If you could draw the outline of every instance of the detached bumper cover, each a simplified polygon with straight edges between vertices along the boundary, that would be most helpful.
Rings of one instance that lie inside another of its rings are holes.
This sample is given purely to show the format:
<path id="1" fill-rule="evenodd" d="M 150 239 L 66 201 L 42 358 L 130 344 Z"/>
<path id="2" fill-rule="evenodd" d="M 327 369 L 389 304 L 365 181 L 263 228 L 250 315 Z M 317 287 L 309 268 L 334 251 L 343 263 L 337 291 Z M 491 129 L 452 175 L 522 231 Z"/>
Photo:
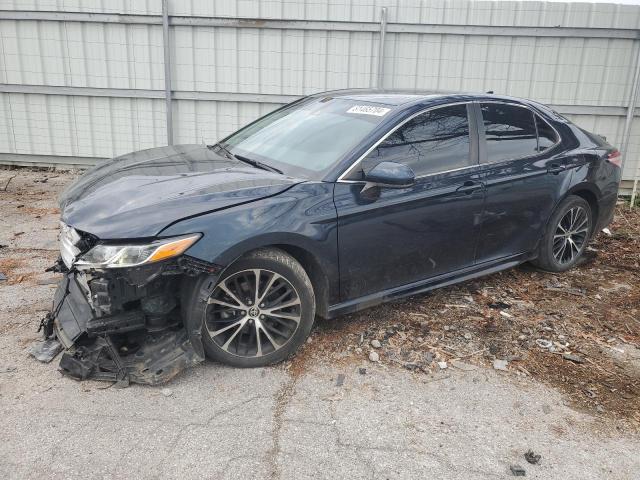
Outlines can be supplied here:
<path id="1" fill-rule="evenodd" d="M 173 303 L 167 308 L 173 313 L 167 314 L 163 328 L 157 328 L 157 315 L 150 314 L 139 307 L 107 314 L 96 305 L 90 304 L 90 299 L 97 296 L 88 288 L 83 276 L 76 272 L 68 272 L 59 283 L 54 299 L 54 307 L 48 318 L 55 336 L 65 349 L 60 362 L 60 369 L 62 373 L 78 380 L 84 380 L 90 378 L 125 383 L 158 384 L 166 382 L 183 370 L 205 360 L 198 325 L 186 325 L 176 312 L 180 309 Z M 109 291 L 120 291 L 115 287 L 125 280 L 121 278 L 98 278 L 97 285 L 108 284 Z M 176 275 L 156 276 L 153 290 L 167 282 L 176 282 Z M 133 301 L 146 302 L 147 297 Z M 147 290 L 135 290 L 145 294 Z"/>

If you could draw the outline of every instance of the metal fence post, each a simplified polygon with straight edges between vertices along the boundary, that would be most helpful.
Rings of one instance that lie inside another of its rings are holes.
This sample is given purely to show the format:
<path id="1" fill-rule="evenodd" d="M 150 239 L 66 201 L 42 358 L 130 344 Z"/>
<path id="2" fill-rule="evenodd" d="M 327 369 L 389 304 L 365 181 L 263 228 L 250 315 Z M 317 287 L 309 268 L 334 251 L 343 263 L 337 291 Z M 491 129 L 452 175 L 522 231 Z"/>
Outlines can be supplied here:
<path id="1" fill-rule="evenodd" d="M 387 24 L 387 8 L 383 7 L 381 10 L 380 25 L 380 34 L 379 41 L 378 60 L 377 71 L 376 86 L 379 88 L 383 88 L 384 64 L 384 49 L 385 39 Z"/>
<path id="2" fill-rule="evenodd" d="M 622 163 L 621 167 L 624 172 L 624 168 L 627 158 L 631 134 L 638 95 L 638 90 L 640 82 L 640 43 L 637 44 L 637 54 L 634 77 L 627 110 L 625 125 L 623 133 L 622 152 Z M 630 207 L 633 208 L 637 189 L 637 171 L 634 175 L 634 182 L 632 191 Z M 640 163 L 640 158 L 636 160 Z"/>
<path id="3" fill-rule="evenodd" d="M 172 99 L 171 76 L 170 47 L 169 11 L 168 0 L 162 0 L 162 15 L 163 37 L 164 59 L 164 75 L 165 93 L 166 115 L 167 145 L 173 145 L 173 133 L 172 110 Z"/>

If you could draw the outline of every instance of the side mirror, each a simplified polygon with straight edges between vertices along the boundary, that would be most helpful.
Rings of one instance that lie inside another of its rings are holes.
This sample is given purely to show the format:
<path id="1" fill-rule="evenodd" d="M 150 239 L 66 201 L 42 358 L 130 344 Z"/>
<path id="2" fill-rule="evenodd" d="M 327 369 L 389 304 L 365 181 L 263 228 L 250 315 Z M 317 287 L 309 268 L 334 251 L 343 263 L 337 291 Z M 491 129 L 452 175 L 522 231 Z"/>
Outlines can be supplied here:
<path id="1" fill-rule="evenodd" d="M 383 161 L 371 169 L 365 176 L 365 180 L 368 186 L 373 186 L 393 188 L 406 188 L 412 186 L 415 181 L 415 174 L 411 168 L 403 164 L 390 161 Z"/>

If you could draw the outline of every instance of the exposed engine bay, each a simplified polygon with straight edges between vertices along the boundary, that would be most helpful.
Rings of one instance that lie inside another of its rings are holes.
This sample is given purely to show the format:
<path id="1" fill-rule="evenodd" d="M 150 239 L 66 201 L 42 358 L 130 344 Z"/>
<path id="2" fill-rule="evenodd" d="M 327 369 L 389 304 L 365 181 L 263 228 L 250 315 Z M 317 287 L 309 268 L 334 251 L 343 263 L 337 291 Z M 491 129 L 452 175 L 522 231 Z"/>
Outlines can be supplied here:
<path id="1" fill-rule="evenodd" d="M 51 269 L 64 275 L 57 288 L 52 310 L 42 322 L 45 339 L 56 339 L 65 349 L 60 361 L 60 372 L 78 380 L 92 379 L 112 381 L 124 385 L 129 383 L 156 384 L 166 382 L 184 369 L 204 361 L 204 352 L 201 339 L 202 316 L 188 314 L 183 307 L 190 301 L 185 296 L 197 294 L 192 287 L 197 276 L 203 274 L 214 274 L 221 269 L 215 265 L 184 255 L 167 260 L 125 268 L 78 268 L 71 260 L 65 259 L 65 234 L 64 227 L 61 235 L 62 257 Z M 87 251 L 96 243 L 75 232 L 76 238 L 71 239 L 77 254 Z M 201 303 L 206 306 L 206 295 Z"/>

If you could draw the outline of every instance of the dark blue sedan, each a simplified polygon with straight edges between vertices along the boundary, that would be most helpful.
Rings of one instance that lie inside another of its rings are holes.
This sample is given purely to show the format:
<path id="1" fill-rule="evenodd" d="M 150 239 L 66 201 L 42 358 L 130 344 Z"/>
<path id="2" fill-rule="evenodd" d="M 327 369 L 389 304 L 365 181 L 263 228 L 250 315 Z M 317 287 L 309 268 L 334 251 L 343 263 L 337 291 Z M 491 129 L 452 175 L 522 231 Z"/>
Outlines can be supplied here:
<path id="1" fill-rule="evenodd" d="M 180 145 L 131 153 L 93 167 L 62 195 L 61 259 L 54 267 L 64 275 L 56 294 L 54 308 L 43 324 L 46 335 L 61 342 L 66 349 L 60 369 L 72 377 L 153 383 L 165 381 L 184 368 L 208 357 L 233 366 L 254 367 L 282 361 L 306 340 L 317 317 L 330 318 L 398 298 L 492 273 L 529 261 L 546 271 L 561 272 L 577 264 L 590 238 L 612 220 L 621 173 L 619 153 L 602 138 L 581 129 L 546 106 L 527 100 L 488 94 L 453 94 L 352 90 L 316 94 L 284 106 L 213 145 Z"/>

